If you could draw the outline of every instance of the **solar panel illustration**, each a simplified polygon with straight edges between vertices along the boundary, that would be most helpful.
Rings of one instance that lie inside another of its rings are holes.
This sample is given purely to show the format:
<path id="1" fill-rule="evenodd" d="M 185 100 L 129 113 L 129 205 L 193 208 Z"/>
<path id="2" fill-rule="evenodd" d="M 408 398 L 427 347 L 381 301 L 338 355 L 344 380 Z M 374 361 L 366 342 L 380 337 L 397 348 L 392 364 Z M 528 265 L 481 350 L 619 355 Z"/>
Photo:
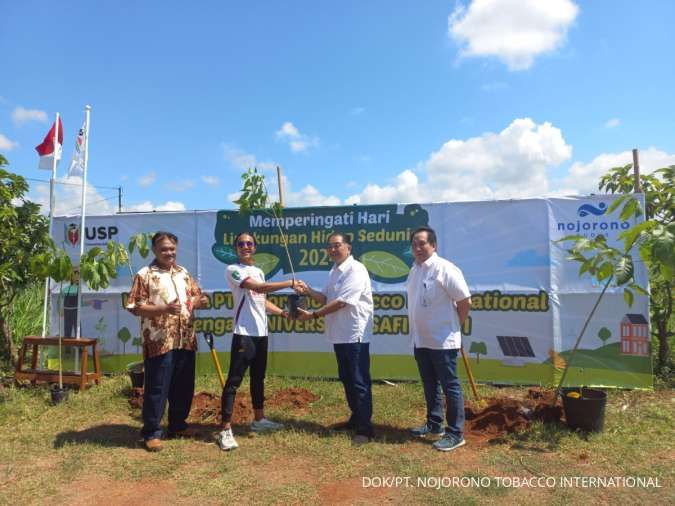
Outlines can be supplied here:
<path id="1" fill-rule="evenodd" d="M 516 357 L 535 357 L 535 355 L 527 337 L 521 336 L 497 336 L 500 347 L 505 356 Z"/>

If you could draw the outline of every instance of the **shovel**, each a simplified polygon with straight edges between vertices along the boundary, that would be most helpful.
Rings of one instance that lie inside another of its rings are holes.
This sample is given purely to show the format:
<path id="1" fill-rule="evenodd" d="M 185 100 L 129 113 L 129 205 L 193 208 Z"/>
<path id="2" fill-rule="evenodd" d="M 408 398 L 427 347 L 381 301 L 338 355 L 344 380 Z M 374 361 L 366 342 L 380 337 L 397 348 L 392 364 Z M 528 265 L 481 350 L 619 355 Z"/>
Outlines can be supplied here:
<path id="1" fill-rule="evenodd" d="M 216 351 L 214 347 L 214 338 L 213 333 L 209 332 L 208 333 L 204 333 L 204 337 L 210 349 L 211 356 L 219 378 L 222 389 L 225 385 L 225 380 L 223 374 Z"/>

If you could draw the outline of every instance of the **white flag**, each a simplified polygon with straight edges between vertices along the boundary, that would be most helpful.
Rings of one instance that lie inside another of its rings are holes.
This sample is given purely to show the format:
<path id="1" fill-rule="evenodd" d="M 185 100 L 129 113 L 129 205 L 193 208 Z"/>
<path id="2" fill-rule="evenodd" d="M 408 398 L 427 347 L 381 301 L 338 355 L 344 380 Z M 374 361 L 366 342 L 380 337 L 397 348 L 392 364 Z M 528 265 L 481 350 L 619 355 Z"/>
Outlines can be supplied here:
<path id="1" fill-rule="evenodd" d="M 83 125 L 79 131 L 76 140 L 75 150 L 72 156 L 67 176 L 70 177 L 75 176 L 82 177 L 84 173 L 84 158 L 85 126 Z"/>

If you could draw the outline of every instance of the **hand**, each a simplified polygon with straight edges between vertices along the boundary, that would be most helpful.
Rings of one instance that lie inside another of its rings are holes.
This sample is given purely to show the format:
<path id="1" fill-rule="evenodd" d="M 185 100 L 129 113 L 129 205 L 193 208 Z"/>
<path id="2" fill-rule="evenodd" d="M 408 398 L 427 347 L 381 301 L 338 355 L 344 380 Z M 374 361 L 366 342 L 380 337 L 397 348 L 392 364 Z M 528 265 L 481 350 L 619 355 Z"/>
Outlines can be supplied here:
<path id="1" fill-rule="evenodd" d="M 297 308 L 297 319 L 301 321 L 305 321 L 312 320 L 313 318 L 313 313 L 312 313 L 301 308 Z"/>
<path id="2" fill-rule="evenodd" d="M 303 281 L 299 279 L 296 279 L 294 283 L 294 291 L 299 295 L 305 295 L 309 292 L 309 288 L 307 284 Z"/>
<path id="3" fill-rule="evenodd" d="M 193 297 L 193 309 L 199 309 L 208 307 L 209 301 L 207 294 L 203 294 L 199 297 Z"/>
<path id="4" fill-rule="evenodd" d="M 177 298 L 175 300 L 166 305 L 165 307 L 168 314 L 177 315 L 179 315 L 181 311 L 181 305 Z"/>

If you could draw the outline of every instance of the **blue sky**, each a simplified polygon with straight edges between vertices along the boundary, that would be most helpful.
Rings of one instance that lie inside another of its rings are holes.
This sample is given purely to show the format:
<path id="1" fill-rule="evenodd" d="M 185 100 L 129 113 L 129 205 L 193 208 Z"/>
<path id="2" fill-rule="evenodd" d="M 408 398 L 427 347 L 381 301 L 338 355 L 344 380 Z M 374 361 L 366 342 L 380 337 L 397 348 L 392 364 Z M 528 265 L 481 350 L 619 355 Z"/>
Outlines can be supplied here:
<path id="1" fill-rule="evenodd" d="M 240 175 L 247 166 L 256 165 L 275 183 L 275 164 L 285 171 L 288 205 L 478 200 L 592 192 L 605 169 L 630 162 L 630 148 L 639 147 L 644 172 L 675 163 L 675 61 L 674 2 L 536 0 L 422 1 L 163 2 L 0 1 L 0 151 L 10 160 L 10 169 L 29 178 L 48 178 L 49 172 L 38 170 L 35 146 L 41 142 L 58 110 L 64 122 L 64 158 L 57 172 L 64 178 L 86 103 L 92 106 L 88 180 L 95 185 L 123 187 L 126 210 L 233 208 L 230 200 L 240 186 Z M 90 187 L 91 210 L 100 214 L 116 210 L 115 192 Z M 60 212 L 78 210 L 77 186 L 61 186 L 58 198 Z M 34 184 L 31 197 L 47 203 L 46 186 Z"/>

